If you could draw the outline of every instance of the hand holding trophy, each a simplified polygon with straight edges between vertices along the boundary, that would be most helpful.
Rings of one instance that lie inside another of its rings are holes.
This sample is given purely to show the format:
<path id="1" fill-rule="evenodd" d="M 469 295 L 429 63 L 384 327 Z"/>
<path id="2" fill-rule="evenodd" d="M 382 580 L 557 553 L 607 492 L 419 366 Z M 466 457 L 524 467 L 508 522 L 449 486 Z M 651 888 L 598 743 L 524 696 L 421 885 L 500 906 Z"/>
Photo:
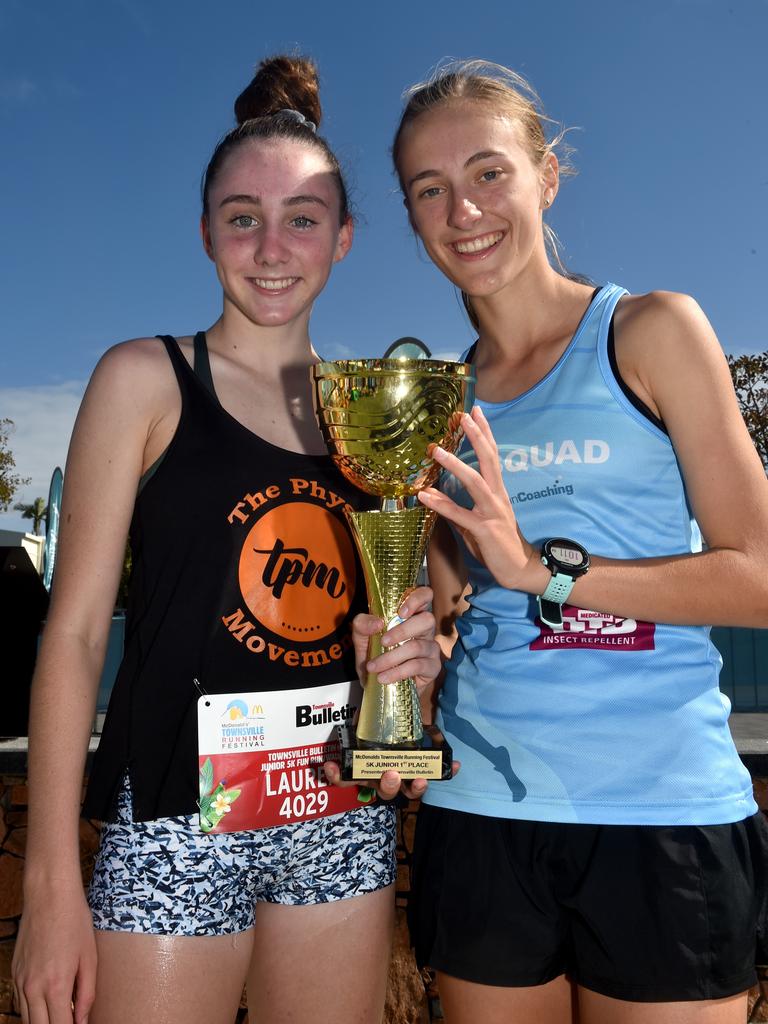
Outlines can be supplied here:
<path id="1" fill-rule="evenodd" d="M 460 415 L 471 408 L 474 395 L 474 375 L 470 365 L 445 361 L 401 358 L 321 362 L 312 368 L 316 412 L 323 436 L 336 464 L 347 479 L 363 491 L 382 498 L 381 510 L 360 512 L 345 510 L 363 565 L 371 613 L 382 618 L 390 629 L 398 622 L 397 611 L 406 592 L 415 585 L 436 514 L 419 504 L 415 496 L 420 489 L 434 484 L 441 469 L 429 454 L 434 444 L 455 453 L 461 440 Z M 385 770 L 394 769 L 404 778 L 451 779 L 451 749 L 436 728 L 422 725 L 418 698 L 412 678 L 385 685 L 368 672 L 357 726 L 342 728 L 342 779 L 378 779 Z M 383 649 L 379 635 L 372 639 L 370 655 L 375 658 Z"/>

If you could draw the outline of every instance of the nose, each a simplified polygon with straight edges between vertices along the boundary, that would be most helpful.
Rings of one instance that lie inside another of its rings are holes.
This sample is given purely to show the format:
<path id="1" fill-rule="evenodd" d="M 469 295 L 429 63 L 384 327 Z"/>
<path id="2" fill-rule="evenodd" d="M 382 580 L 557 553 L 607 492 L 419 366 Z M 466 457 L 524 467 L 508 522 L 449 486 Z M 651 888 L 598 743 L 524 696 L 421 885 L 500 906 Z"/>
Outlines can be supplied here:
<path id="1" fill-rule="evenodd" d="M 257 235 L 257 242 L 253 255 L 254 262 L 258 265 L 273 265 L 287 262 L 290 257 L 290 251 L 286 244 L 279 226 L 266 224 Z"/>
<path id="2" fill-rule="evenodd" d="M 456 192 L 453 192 L 449 212 L 448 222 L 451 227 L 465 229 L 473 226 L 482 216 L 482 211 L 467 197 Z"/>

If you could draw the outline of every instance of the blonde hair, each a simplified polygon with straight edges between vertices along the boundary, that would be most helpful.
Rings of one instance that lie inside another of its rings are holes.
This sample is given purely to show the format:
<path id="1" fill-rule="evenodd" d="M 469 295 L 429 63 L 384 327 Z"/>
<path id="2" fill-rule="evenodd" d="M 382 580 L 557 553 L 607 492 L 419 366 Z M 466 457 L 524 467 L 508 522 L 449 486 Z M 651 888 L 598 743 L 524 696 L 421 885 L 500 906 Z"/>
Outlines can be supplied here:
<path id="1" fill-rule="evenodd" d="M 403 130 L 423 114 L 445 103 L 467 100 L 485 104 L 497 114 L 508 117 L 520 126 L 525 147 L 534 166 L 540 168 L 548 156 L 558 150 L 559 172 L 561 177 L 574 174 L 575 170 L 568 159 L 573 151 L 564 141 L 567 130 L 545 113 L 539 96 L 527 80 L 515 71 L 495 63 L 479 59 L 451 61 L 438 65 L 427 80 L 411 86 L 403 95 L 405 105 L 392 144 L 392 156 L 401 189 L 406 194 L 399 166 Z M 551 262 L 560 273 L 568 274 L 561 258 L 559 240 L 549 224 L 543 223 L 544 242 Z M 472 323 L 477 326 L 469 297 L 461 293 Z"/>

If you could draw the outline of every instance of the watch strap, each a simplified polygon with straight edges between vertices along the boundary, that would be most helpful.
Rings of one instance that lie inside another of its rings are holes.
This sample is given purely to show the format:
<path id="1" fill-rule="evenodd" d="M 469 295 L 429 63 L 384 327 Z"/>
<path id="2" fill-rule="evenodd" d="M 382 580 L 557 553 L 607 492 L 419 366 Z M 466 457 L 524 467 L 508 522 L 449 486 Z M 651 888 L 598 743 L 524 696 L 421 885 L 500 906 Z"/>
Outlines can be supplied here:
<path id="1" fill-rule="evenodd" d="M 545 590 L 541 596 L 542 600 L 562 605 L 566 601 L 570 594 L 575 582 L 575 578 L 563 573 L 557 573 L 552 575 Z"/>
<path id="2" fill-rule="evenodd" d="M 539 617 L 544 624 L 551 627 L 557 627 L 563 625 L 562 604 L 546 600 L 542 595 L 537 598 L 539 610 Z"/>

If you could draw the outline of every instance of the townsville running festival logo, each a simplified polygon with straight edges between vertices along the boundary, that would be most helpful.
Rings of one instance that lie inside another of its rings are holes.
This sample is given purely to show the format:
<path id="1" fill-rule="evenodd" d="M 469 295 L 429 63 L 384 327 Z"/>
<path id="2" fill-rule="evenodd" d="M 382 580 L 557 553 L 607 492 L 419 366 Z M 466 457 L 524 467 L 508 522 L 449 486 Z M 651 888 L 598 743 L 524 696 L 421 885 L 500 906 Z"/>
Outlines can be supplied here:
<path id="1" fill-rule="evenodd" d="M 265 710 L 262 704 L 256 703 L 249 706 L 245 700 L 237 698 L 229 702 L 221 716 L 220 725 L 220 748 L 222 752 L 235 752 L 252 750 L 264 747 L 265 740 L 264 733 Z"/>

